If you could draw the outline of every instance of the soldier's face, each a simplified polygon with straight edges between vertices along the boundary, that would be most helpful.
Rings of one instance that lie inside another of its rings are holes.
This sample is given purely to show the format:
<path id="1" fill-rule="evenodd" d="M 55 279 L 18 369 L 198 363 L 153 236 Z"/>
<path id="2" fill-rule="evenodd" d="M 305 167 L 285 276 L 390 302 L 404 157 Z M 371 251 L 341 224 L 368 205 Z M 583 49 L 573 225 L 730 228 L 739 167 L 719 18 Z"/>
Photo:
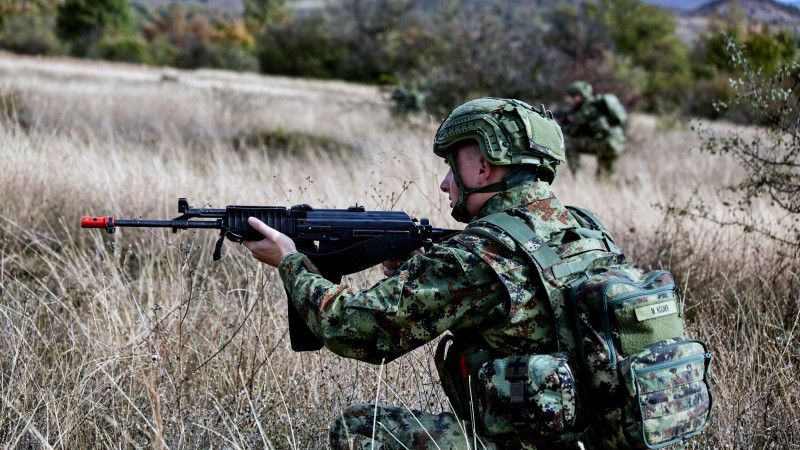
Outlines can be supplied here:
<path id="1" fill-rule="evenodd" d="M 567 96 L 567 100 L 569 104 L 573 107 L 574 107 L 580 103 L 583 99 L 583 97 L 579 94 L 575 94 L 571 96 Z"/>
<path id="2" fill-rule="evenodd" d="M 449 169 L 445 177 L 440 184 L 440 188 L 443 192 L 447 193 L 450 201 L 450 207 L 453 208 L 458 200 L 459 195 L 459 191 L 458 187 L 455 182 L 453 174 L 452 169 Z"/>
<path id="3" fill-rule="evenodd" d="M 477 187 L 480 182 L 480 177 L 483 172 L 485 163 L 481 165 L 482 159 L 479 146 L 476 144 L 463 144 L 455 150 L 456 154 L 456 167 L 464 185 L 468 188 Z M 455 207 L 459 199 L 460 191 L 454 177 L 452 167 L 447 173 L 440 184 L 440 190 L 448 194 L 451 208 Z M 473 196 L 467 197 L 467 209 L 470 213 L 474 202 L 475 201 L 471 201 Z"/>

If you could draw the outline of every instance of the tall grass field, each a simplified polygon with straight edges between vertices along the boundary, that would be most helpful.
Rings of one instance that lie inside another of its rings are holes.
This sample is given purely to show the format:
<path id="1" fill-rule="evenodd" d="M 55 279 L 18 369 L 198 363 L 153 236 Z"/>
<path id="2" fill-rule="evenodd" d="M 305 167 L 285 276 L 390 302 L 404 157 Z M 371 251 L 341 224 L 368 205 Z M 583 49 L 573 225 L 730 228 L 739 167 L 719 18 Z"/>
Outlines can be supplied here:
<path id="1" fill-rule="evenodd" d="M 442 117 L 393 115 L 387 95 L 376 87 L 203 70 L 184 71 L 61 59 L 42 59 L 0 54 L 0 438 L 3 448 L 327 448 L 327 428 L 342 408 L 357 402 L 377 402 L 436 412 L 449 409 L 432 362 L 434 342 L 390 363 L 377 366 L 339 358 L 326 351 L 297 353 L 290 350 L 284 290 L 276 271 L 255 261 L 241 245 L 225 242 L 221 261 L 211 261 L 218 232 L 120 228 L 115 234 L 80 228 L 80 216 L 161 219 L 176 218 L 179 196 L 196 206 L 222 208 L 230 204 L 289 206 L 304 203 L 320 208 L 344 208 L 358 204 L 374 210 L 404 210 L 439 227 L 460 227 L 449 215 L 449 203 L 438 187 L 447 165 L 432 154 L 432 139 Z M 671 269 L 683 290 L 688 334 L 706 341 L 712 350 L 713 419 L 708 429 L 691 441 L 692 448 L 800 448 L 799 257 L 754 233 L 668 213 L 670 207 L 700 198 L 724 220 L 731 203 L 721 201 L 717 191 L 743 174 L 734 161 L 697 151 L 701 144 L 688 119 L 633 115 L 628 128 L 629 143 L 615 180 L 598 182 L 594 176 L 595 161 L 587 156 L 576 175 L 563 166 L 552 187 L 563 203 L 589 208 L 610 229 L 624 253 L 639 267 Z M 368 287 L 383 276 L 375 267 L 344 279 L 353 289 Z M 768 206 L 756 204 L 758 221 L 778 228 L 787 218 Z M 711 124 L 721 133 L 736 131 L 732 124 Z"/>

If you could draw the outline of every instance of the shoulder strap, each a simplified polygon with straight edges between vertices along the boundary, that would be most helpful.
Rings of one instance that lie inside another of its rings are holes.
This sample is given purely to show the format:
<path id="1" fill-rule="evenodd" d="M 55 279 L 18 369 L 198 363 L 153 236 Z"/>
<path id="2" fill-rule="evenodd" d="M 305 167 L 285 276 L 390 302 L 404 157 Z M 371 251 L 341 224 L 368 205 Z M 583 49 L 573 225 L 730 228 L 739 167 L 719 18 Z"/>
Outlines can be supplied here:
<path id="1" fill-rule="evenodd" d="M 595 217 L 591 211 L 581 208 L 573 206 L 565 206 L 582 227 L 602 232 L 602 239 L 605 243 L 610 253 L 619 253 L 619 250 L 609 233 L 606 227 Z"/>
<path id="2" fill-rule="evenodd" d="M 480 223 L 489 223 L 505 231 L 509 236 L 521 246 L 542 269 L 548 268 L 556 264 L 560 261 L 560 257 L 547 245 L 547 242 L 535 234 L 523 221 L 518 218 L 505 213 L 496 213 L 482 218 L 482 219 L 466 228 L 470 232 L 480 230 L 480 228 L 475 228 Z M 478 232 L 476 233 L 489 238 L 497 242 L 498 238 L 491 234 Z"/>

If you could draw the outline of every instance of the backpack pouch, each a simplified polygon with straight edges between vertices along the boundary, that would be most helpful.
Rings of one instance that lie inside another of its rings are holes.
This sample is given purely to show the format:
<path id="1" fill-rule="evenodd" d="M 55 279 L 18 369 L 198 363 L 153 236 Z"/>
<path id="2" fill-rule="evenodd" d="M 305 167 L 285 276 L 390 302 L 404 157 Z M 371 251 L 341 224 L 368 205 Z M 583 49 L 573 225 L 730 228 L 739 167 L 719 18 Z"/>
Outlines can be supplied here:
<path id="1" fill-rule="evenodd" d="M 629 413 L 634 415 L 628 423 L 635 424 L 628 431 L 630 441 L 642 444 L 648 448 L 658 448 L 679 442 L 701 431 L 709 422 L 712 400 L 708 377 L 709 367 L 712 357 L 703 341 L 691 339 L 677 338 L 657 343 L 621 362 L 619 368 L 620 379 L 627 389 L 632 406 Z"/>
<path id="2" fill-rule="evenodd" d="M 478 372 L 481 409 L 479 413 L 486 433 L 491 436 L 528 430 L 536 435 L 547 436 L 561 435 L 571 430 L 576 420 L 576 401 L 577 393 L 574 379 L 565 354 L 535 355 L 513 356 L 491 359 L 484 364 Z"/>
<path id="3" fill-rule="evenodd" d="M 683 335 L 682 307 L 678 292 L 670 274 L 664 271 L 654 271 L 639 282 L 622 278 L 612 281 L 603 287 L 604 306 L 606 310 L 605 319 L 612 321 L 604 325 L 608 337 L 612 330 L 616 330 L 614 338 L 618 340 L 621 357 L 638 353 L 654 343 Z"/>
<path id="4" fill-rule="evenodd" d="M 587 310 L 589 323 L 602 324 L 602 328 L 595 331 L 602 335 L 607 347 L 609 363 L 614 367 L 624 358 L 640 352 L 652 344 L 683 335 L 682 306 L 677 289 L 670 273 L 665 271 L 643 271 L 631 268 L 615 267 L 596 271 L 586 279 L 572 288 L 570 295 L 572 307 L 578 313 L 583 310 Z"/>

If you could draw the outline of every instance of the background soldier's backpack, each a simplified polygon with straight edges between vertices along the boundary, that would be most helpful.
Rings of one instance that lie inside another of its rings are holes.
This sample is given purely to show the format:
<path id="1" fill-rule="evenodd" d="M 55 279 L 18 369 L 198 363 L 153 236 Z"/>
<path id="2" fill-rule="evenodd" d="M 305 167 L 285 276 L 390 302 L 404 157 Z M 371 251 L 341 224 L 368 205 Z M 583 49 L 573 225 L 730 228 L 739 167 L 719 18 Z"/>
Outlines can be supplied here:
<path id="1" fill-rule="evenodd" d="M 562 229 L 545 244 L 519 218 L 503 213 L 491 215 L 469 225 L 465 232 L 490 237 L 499 233 L 512 237 L 537 269 L 552 306 L 558 337 L 558 356 L 565 354 L 577 387 L 577 418 L 574 429 L 560 431 L 582 433 L 594 448 L 657 448 L 680 442 L 701 431 L 709 422 L 712 403 L 708 374 L 711 357 L 704 342 L 684 337 L 682 301 L 671 274 L 662 270 L 643 270 L 631 267 L 618 250 L 605 227 L 587 210 L 567 207 L 581 226 Z M 524 388 L 537 385 L 529 381 L 514 393 L 514 380 L 509 380 L 511 397 L 530 396 L 535 399 L 536 392 L 523 392 Z M 483 358 L 481 371 L 485 372 L 487 364 L 497 366 L 498 360 Z M 560 382 L 559 403 L 569 397 Z M 514 355 L 500 359 L 502 365 L 507 360 L 514 360 Z M 495 392 L 500 383 L 493 380 Z M 492 405 L 478 405 L 484 410 Z"/>
<path id="2" fill-rule="evenodd" d="M 627 121 L 627 113 L 624 107 L 615 94 L 603 94 L 595 96 L 592 100 L 592 104 L 602 115 L 606 117 L 610 125 L 615 126 L 624 126 Z"/>

